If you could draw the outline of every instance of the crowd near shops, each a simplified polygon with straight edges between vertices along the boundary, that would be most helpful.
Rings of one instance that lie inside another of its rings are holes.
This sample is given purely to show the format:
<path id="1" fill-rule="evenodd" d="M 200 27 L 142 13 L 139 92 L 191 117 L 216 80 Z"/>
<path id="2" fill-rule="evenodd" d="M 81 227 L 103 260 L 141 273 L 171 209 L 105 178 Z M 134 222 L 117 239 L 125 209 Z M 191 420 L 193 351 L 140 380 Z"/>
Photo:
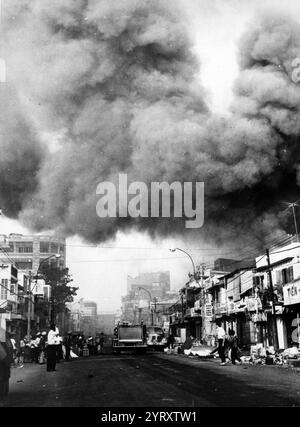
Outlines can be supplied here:
<path id="1" fill-rule="evenodd" d="M 14 335 L 6 334 L 6 339 L 2 338 L 0 344 L 0 403 L 7 396 L 9 389 L 9 381 L 12 368 L 19 369 L 24 368 L 25 364 L 32 364 L 45 365 L 46 372 L 52 372 L 56 371 L 56 364 L 63 362 L 68 362 L 74 359 L 95 355 L 99 355 L 103 353 L 104 346 L 106 339 L 104 333 L 97 334 L 95 337 L 91 336 L 86 337 L 81 333 L 72 333 L 70 330 L 65 336 L 61 336 L 58 329 L 55 324 L 50 324 L 50 331 L 38 331 L 30 336 L 25 336 L 18 341 Z"/>
<path id="2" fill-rule="evenodd" d="M 102 333 L 94 337 L 90 336 L 86 337 L 82 334 L 75 334 L 70 331 L 64 337 L 60 335 L 58 328 L 52 324 L 49 331 L 38 332 L 29 338 L 26 336 L 18 341 L 15 339 L 13 335 L 9 335 L 9 340 L 11 345 L 13 357 L 13 366 L 16 367 L 22 368 L 25 363 L 47 364 L 48 354 L 50 345 L 54 347 L 54 351 L 56 363 L 58 363 L 63 360 L 68 361 L 79 357 L 102 354 L 104 343 L 104 334 Z"/>

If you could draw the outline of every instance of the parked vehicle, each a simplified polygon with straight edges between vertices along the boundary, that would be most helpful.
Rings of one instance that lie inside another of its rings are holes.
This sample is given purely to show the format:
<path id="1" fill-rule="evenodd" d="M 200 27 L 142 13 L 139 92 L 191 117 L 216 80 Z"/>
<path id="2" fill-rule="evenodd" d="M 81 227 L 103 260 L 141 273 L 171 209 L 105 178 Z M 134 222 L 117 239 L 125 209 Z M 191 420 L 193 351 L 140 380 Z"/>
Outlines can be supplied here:
<path id="1" fill-rule="evenodd" d="M 147 327 L 147 344 L 148 348 L 157 351 L 163 351 L 167 344 L 167 340 L 165 336 L 164 332 L 162 328 L 158 326 L 151 326 Z"/>
<path id="2" fill-rule="evenodd" d="M 113 352 L 118 354 L 122 351 L 134 351 L 138 353 L 144 353 L 147 351 L 146 332 L 146 327 L 142 323 L 138 325 L 121 324 L 119 323 L 114 330 L 113 348 Z"/>

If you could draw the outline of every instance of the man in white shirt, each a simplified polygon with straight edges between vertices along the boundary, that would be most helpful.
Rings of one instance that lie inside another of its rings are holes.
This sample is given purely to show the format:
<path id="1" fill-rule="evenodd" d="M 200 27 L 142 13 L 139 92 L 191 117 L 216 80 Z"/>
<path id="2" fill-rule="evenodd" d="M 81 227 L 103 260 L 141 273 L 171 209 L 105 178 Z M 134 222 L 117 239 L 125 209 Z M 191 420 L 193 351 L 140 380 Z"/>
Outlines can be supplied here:
<path id="1" fill-rule="evenodd" d="M 226 333 L 220 321 L 217 321 L 216 323 L 217 327 L 217 331 L 218 347 L 218 352 L 221 359 L 221 366 L 226 365 L 225 350 L 225 345 Z"/>
<path id="2" fill-rule="evenodd" d="M 59 332 L 58 331 L 54 324 L 51 324 L 47 339 L 47 372 L 51 372 L 55 371 L 56 363 L 57 346 L 58 342 L 57 337 Z"/>

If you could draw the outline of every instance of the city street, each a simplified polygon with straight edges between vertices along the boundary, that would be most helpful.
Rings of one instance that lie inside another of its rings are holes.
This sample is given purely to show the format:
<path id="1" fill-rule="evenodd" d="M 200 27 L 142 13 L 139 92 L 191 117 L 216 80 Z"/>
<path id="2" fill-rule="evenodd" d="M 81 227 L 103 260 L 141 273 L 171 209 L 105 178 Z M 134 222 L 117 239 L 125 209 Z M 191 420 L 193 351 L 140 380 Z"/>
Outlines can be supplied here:
<path id="1" fill-rule="evenodd" d="M 49 406 L 76 407 L 190 407 L 213 406 L 300 406 L 300 369 L 272 366 L 253 366 L 247 365 L 231 366 L 220 366 L 218 360 L 202 360 L 176 355 L 150 353 L 142 356 L 130 354 L 113 355 L 107 354 L 100 356 L 83 358 L 58 364 L 56 372 L 47 373 L 45 365 L 26 364 L 23 368 L 13 368 L 10 387 L 10 393 L 5 405 L 6 407 Z"/>

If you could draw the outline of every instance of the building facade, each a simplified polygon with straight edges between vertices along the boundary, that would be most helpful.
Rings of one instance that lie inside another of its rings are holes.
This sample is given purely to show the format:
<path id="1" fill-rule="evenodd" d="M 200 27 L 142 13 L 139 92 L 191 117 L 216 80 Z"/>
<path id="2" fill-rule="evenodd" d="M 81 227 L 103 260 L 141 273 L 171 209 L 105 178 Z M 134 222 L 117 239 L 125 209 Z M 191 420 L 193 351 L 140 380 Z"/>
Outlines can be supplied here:
<path id="1" fill-rule="evenodd" d="M 269 259 L 263 253 L 247 266 L 245 263 L 235 262 L 233 269 L 229 271 L 232 260 L 224 261 L 216 266 L 226 266 L 227 271 L 218 271 L 214 269 L 204 269 L 201 280 L 196 280 L 192 277 L 181 289 L 179 301 L 169 309 L 170 321 L 170 327 L 174 334 L 180 335 L 180 329 L 185 331 L 184 336 L 191 334 L 206 344 L 214 346 L 216 342 L 216 321 L 220 320 L 226 331 L 233 329 L 237 334 L 241 348 L 248 348 L 259 343 L 265 347 L 273 346 L 279 349 L 283 349 L 296 345 L 300 346 L 300 246 L 297 242 L 286 244 L 270 251 Z"/>
<path id="2" fill-rule="evenodd" d="M 8 333 L 14 333 L 18 339 L 25 336 L 28 330 L 32 333 L 46 329 L 49 325 L 51 289 L 51 286 L 45 284 L 45 280 L 36 276 L 43 261 L 50 257 L 47 263 L 56 267 L 65 268 L 66 262 L 66 250 L 65 239 L 51 236 L 37 236 L 17 234 L 0 235 L 0 261 L 3 267 L 0 271 L 1 278 L 0 285 L 0 308 L 5 306 L 5 313 L 1 313 L 2 317 L 5 316 L 5 320 Z M 57 319 L 60 325 L 62 325 L 61 319 Z"/>

